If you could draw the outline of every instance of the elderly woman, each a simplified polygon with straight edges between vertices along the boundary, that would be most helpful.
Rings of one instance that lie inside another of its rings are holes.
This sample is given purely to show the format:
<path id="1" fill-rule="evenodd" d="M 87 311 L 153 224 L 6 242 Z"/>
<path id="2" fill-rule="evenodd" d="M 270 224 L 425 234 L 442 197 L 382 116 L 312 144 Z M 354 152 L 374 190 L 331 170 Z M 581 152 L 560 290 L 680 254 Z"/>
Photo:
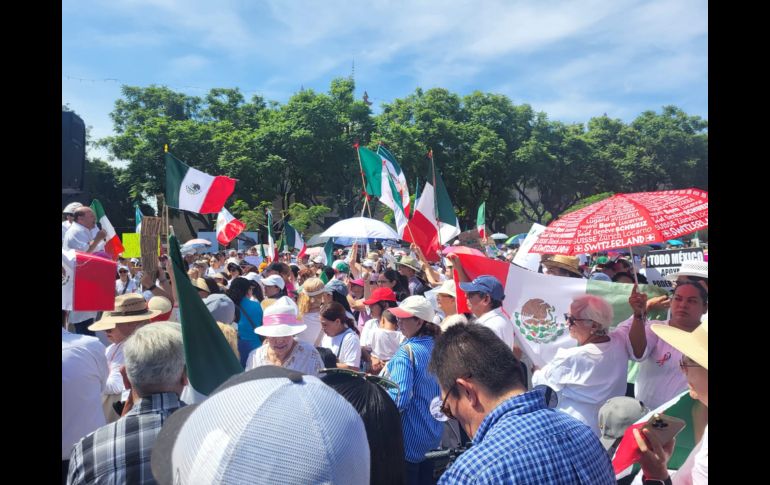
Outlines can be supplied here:
<path id="1" fill-rule="evenodd" d="M 644 430 L 644 439 L 640 430 L 632 431 L 642 454 L 640 462 L 645 479 L 644 483 L 653 483 L 688 484 L 699 485 L 708 483 L 708 425 L 705 430 L 700 441 L 693 449 L 685 462 L 670 480 L 667 465 L 673 451 L 674 440 L 667 443 L 660 443 L 654 435 Z M 687 379 L 690 395 L 708 407 L 708 322 L 707 320 L 691 332 L 667 325 L 653 324 L 650 328 L 656 335 L 681 353 L 680 367 Z"/>
<path id="2" fill-rule="evenodd" d="M 288 297 L 284 296 L 264 310 L 263 319 L 263 324 L 254 331 L 265 339 L 265 343 L 250 353 L 245 366 L 246 371 L 264 365 L 274 365 L 288 368 L 308 375 L 317 376 L 324 365 L 319 353 L 311 343 L 296 340 L 294 337 L 307 328 L 297 318 L 298 310 L 296 304 Z"/>
<path id="3" fill-rule="evenodd" d="M 434 311 L 427 299 L 422 296 L 416 295 L 405 298 L 398 307 L 388 309 L 398 319 L 398 328 L 406 338 L 393 358 L 387 364 L 381 375 L 389 378 L 399 385 L 399 390 L 388 390 L 400 412 L 404 438 L 407 484 L 418 483 L 430 483 L 432 472 L 432 462 L 425 459 L 425 454 L 439 445 L 443 429 L 443 423 L 435 419 L 431 413 L 431 408 L 440 404 L 440 389 L 435 377 L 428 372 L 428 366 L 435 339 L 441 332 L 440 328 L 433 323 Z"/>
<path id="4" fill-rule="evenodd" d="M 532 385 L 546 385 L 556 391 L 558 396 L 557 409 L 566 413 L 589 425 L 597 435 L 601 436 L 598 425 L 599 408 L 610 398 L 625 395 L 626 385 L 627 365 L 631 351 L 626 332 L 608 332 L 613 320 L 613 310 L 609 303 L 601 297 L 590 295 L 584 295 L 574 299 L 570 306 L 570 313 L 565 315 L 569 328 L 570 336 L 578 342 L 576 347 L 559 349 L 553 359 L 541 369 L 535 371 L 532 376 Z"/>

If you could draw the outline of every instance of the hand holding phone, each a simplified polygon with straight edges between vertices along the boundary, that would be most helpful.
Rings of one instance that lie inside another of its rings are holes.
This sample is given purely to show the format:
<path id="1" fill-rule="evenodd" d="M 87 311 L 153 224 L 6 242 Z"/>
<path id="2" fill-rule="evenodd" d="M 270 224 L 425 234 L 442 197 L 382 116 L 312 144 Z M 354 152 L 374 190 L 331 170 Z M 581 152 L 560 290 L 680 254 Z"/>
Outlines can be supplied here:
<path id="1" fill-rule="evenodd" d="M 674 417 L 655 413 L 643 427 L 649 433 L 654 435 L 661 445 L 664 445 L 672 441 L 674 437 L 686 427 L 686 423 L 684 420 Z"/>

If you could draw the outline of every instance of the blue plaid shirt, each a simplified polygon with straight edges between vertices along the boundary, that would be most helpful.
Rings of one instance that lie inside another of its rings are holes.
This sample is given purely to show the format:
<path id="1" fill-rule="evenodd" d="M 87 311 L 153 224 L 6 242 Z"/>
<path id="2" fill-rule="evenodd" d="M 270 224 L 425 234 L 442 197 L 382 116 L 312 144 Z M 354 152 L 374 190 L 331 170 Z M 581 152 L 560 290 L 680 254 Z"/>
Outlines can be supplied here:
<path id="1" fill-rule="evenodd" d="M 543 389 L 536 389 L 506 400 L 495 408 L 482 422 L 474 438 L 472 447 L 460 456 L 454 464 L 441 476 L 439 484 L 513 484 L 614 485 L 616 481 L 609 457 L 596 436 L 589 427 L 567 414 L 547 408 Z"/>

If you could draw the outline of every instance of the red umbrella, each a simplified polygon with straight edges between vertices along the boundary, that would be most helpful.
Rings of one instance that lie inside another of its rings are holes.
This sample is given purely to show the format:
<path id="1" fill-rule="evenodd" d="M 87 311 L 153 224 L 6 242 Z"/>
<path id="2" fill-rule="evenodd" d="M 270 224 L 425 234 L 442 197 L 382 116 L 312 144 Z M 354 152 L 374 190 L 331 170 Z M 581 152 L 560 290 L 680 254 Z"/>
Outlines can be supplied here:
<path id="1" fill-rule="evenodd" d="M 487 256 L 482 252 L 480 250 L 464 246 L 449 246 L 441 251 L 443 255 L 446 255 L 454 253 L 459 254 L 475 255 L 485 257 Z"/>
<path id="2" fill-rule="evenodd" d="M 708 227 L 708 193 L 697 189 L 618 194 L 566 215 L 551 223 L 539 237 L 529 252 L 569 255 L 629 247 L 664 241 Z"/>

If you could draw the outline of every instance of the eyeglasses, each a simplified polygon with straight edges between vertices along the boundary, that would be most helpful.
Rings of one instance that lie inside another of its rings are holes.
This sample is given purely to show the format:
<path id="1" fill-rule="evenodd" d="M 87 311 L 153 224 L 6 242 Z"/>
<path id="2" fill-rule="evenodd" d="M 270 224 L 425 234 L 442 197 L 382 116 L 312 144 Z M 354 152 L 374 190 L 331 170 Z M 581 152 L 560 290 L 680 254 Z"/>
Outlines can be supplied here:
<path id="1" fill-rule="evenodd" d="M 456 419 L 452 413 L 448 405 L 447 399 L 452 392 L 453 392 L 457 385 L 457 378 L 449 389 L 442 400 L 440 410 L 448 419 Z M 465 379 L 471 378 L 473 374 L 468 374 Z"/>
<path id="2" fill-rule="evenodd" d="M 702 366 L 693 360 L 685 356 L 684 355 L 680 361 L 679 365 L 682 372 L 687 373 L 687 368 L 691 367 L 696 368 L 701 368 Z"/>
<path id="3" fill-rule="evenodd" d="M 378 385 L 387 391 L 392 390 L 396 390 L 396 402 L 400 394 L 400 387 L 393 381 L 384 377 L 363 372 L 350 369 L 336 368 L 322 368 L 317 372 L 329 375 L 337 374 L 363 378 L 373 383 Z"/>
<path id="4" fill-rule="evenodd" d="M 573 317 L 571 314 L 567 313 L 564 314 L 565 321 L 569 323 L 569 325 L 573 325 L 578 321 L 592 321 L 592 319 L 578 318 Z"/>
<path id="5" fill-rule="evenodd" d="M 119 273 L 128 273 L 128 271 L 126 270 L 119 270 Z"/>

